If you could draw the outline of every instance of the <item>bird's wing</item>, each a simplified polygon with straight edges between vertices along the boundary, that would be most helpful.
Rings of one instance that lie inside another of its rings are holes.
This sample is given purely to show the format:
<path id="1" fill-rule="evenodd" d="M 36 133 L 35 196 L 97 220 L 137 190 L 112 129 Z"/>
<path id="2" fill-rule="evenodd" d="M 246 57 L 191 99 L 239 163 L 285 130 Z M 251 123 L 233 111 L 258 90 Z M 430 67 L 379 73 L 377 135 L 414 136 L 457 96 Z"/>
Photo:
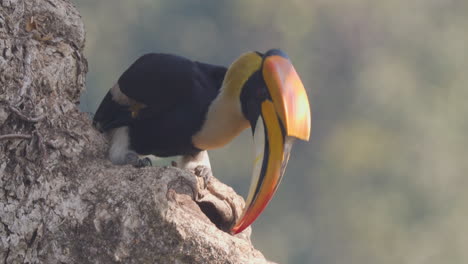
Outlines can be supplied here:
<path id="1" fill-rule="evenodd" d="M 186 102 L 205 95 L 211 97 L 216 94 L 221 86 L 227 69 L 224 67 L 192 61 L 176 55 L 150 53 L 139 58 L 125 71 L 119 79 L 117 85 L 111 89 L 101 103 L 94 118 L 94 122 L 100 129 L 105 131 L 112 128 L 128 125 L 137 118 L 149 118 L 164 112 L 164 110 Z"/>

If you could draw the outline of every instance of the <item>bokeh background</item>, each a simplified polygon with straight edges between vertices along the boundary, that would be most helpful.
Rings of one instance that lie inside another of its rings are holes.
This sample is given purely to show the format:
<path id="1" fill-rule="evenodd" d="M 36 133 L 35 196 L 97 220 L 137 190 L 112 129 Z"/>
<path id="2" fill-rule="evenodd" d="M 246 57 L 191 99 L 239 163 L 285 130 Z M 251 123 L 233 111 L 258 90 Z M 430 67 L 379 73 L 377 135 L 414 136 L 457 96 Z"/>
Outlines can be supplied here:
<path id="1" fill-rule="evenodd" d="M 468 131 L 468 0 L 386 0 L 296 0 L 284 1 L 250 0 L 232 1 L 210 0 L 115 0 L 111 1 L 73 0 L 83 16 L 87 32 L 86 52 L 89 63 L 87 91 L 82 97 L 81 109 L 93 113 L 106 92 L 123 72 L 138 56 L 148 52 L 176 53 L 193 59 L 227 66 L 241 53 L 252 50 L 265 51 L 271 48 L 281 48 L 289 54 L 308 91 L 313 112 L 313 129 L 310 142 L 297 142 L 282 184 L 277 194 L 265 212 L 253 226 L 253 242 L 269 259 L 282 263 L 413 264 L 468 263 L 468 142 L 465 138 Z M 247 131 L 227 147 L 210 153 L 215 175 L 245 196 L 250 182 L 251 158 L 251 139 Z"/>

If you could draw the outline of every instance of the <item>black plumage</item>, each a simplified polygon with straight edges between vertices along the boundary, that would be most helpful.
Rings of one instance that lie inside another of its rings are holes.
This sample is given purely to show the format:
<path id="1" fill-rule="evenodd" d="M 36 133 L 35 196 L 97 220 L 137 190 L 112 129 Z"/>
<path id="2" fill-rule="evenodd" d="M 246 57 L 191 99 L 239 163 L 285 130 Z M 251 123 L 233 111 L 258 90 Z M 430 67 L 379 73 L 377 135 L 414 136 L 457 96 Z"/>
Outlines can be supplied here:
<path id="1" fill-rule="evenodd" d="M 128 126 L 129 130 L 130 148 L 140 154 L 144 155 L 151 154 L 162 157 L 181 155 L 191 155 L 201 151 L 192 145 L 191 137 L 200 129 L 203 124 L 206 113 L 210 104 L 217 95 L 221 87 L 226 71 L 226 67 L 208 64 L 190 60 L 176 55 L 151 53 L 141 57 L 132 64 L 122 75 L 118 80 L 118 84 L 122 93 L 140 105 L 144 105 L 135 112 L 134 105 L 122 105 L 114 100 L 111 91 L 107 94 L 96 112 L 94 119 L 95 124 L 105 132 L 117 127 Z"/>

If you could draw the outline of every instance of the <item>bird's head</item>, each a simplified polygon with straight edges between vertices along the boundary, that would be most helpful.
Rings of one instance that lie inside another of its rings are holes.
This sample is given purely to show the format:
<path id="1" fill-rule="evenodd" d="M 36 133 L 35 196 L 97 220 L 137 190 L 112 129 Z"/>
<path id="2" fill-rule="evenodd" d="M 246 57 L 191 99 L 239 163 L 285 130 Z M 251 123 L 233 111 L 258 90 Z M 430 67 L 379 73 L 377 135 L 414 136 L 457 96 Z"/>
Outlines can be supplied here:
<path id="1" fill-rule="evenodd" d="M 234 223 L 231 229 L 232 234 L 239 233 L 250 225 L 266 207 L 273 196 L 280 182 L 287 164 L 293 140 L 297 138 L 303 140 L 309 140 L 311 122 L 309 102 L 305 89 L 299 77 L 287 55 L 282 50 L 272 49 L 263 54 L 256 52 L 245 53 L 230 66 L 224 80 L 223 86 L 235 87 L 226 92 L 233 93 L 229 96 L 240 98 L 241 113 L 250 124 L 256 147 L 252 182 L 243 215 Z"/>

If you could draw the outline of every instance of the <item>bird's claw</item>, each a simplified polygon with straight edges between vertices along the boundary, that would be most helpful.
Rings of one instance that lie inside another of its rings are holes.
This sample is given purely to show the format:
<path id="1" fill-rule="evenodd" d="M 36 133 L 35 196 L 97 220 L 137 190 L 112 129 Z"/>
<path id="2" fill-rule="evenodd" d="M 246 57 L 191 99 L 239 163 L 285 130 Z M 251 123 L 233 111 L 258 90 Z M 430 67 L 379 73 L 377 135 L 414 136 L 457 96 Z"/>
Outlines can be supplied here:
<path id="1" fill-rule="evenodd" d="M 130 153 L 127 153 L 125 158 L 126 164 L 130 164 L 137 168 L 148 167 L 152 166 L 152 164 L 151 159 L 147 157 L 143 158 L 140 158 L 137 154 L 133 152 L 128 152 Z"/>
<path id="2" fill-rule="evenodd" d="M 147 157 L 141 159 L 139 158 L 137 161 L 135 165 L 134 163 L 134 167 L 138 168 L 147 167 L 151 167 L 152 165 L 152 164 L 151 160 Z"/>
<path id="3" fill-rule="evenodd" d="M 193 173 L 198 177 L 202 177 L 204 181 L 206 187 L 208 183 L 209 183 L 213 176 L 213 174 L 211 168 L 207 166 L 203 165 L 199 165 L 194 169 Z"/>

